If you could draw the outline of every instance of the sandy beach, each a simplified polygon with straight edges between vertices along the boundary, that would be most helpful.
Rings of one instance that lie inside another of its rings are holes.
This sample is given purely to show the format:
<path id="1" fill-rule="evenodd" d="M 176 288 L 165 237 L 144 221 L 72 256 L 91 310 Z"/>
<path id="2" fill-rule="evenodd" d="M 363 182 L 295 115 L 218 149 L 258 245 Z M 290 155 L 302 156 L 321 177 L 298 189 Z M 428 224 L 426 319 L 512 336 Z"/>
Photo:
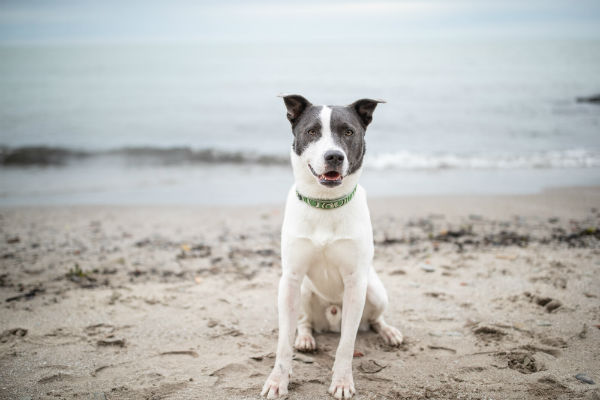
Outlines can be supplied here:
<path id="1" fill-rule="evenodd" d="M 254 207 L 126 206 L 34 207 L 0 208 L 0 399 L 256 399 L 273 364 L 277 337 L 276 291 L 280 268 L 279 239 L 284 200 L 279 205 Z M 359 399 L 600 399 L 600 187 L 554 189 L 530 196 L 437 196 L 370 199 L 376 249 L 374 262 L 391 298 L 385 319 L 402 330 L 406 342 L 399 348 L 387 347 L 373 331 L 358 334 L 353 372 Z M 338 334 L 317 334 L 318 352 L 295 356 L 289 399 L 326 398 Z"/>

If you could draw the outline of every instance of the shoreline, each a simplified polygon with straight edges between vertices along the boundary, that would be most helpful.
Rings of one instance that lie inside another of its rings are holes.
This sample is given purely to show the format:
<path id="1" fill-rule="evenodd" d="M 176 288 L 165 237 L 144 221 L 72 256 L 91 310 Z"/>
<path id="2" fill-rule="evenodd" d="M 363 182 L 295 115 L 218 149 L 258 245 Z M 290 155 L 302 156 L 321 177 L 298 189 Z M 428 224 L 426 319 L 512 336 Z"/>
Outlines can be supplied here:
<path id="1" fill-rule="evenodd" d="M 600 186 L 581 185 L 583 186 L 563 186 L 547 187 L 533 193 L 468 193 L 412 194 L 385 196 L 371 196 L 367 191 L 367 200 L 372 212 L 377 213 L 379 208 L 387 204 L 404 206 L 395 212 L 407 216 L 417 213 L 435 212 L 436 209 L 443 209 L 457 215 L 461 214 L 461 206 L 466 204 L 485 213 L 494 213 L 494 209 L 508 206 L 521 213 L 527 212 L 527 203 L 532 201 L 536 203 L 535 209 L 528 211 L 533 215 L 541 210 L 546 214 L 569 211 L 578 215 L 582 212 L 582 208 L 600 207 Z M 41 209 L 55 210 L 63 208 L 84 209 L 100 209 L 104 208 L 125 209 L 139 209 L 152 208 L 161 209 L 180 208 L 202 212 L 202 210 L 212 211 L 244 209 L 244 211 L 280 208 L 282 213 L 285 206 L 286 192 L 281 196 L 281 201 L 276 201 L 260 204 L 216 204 L 212 203 L 202 204 L 173 203 L 145 204 L 114 203 L 82 204 L 33 204 L 29 205 L 0 204 L 0 211 L 24 209 Z M 501 208 L 495 215 L 501 216 L 507 212 Z M 542 201 L 542 197 L 547 197 L 547 201 Z M 543 203 L 543 208 L 537 207 Z"/>

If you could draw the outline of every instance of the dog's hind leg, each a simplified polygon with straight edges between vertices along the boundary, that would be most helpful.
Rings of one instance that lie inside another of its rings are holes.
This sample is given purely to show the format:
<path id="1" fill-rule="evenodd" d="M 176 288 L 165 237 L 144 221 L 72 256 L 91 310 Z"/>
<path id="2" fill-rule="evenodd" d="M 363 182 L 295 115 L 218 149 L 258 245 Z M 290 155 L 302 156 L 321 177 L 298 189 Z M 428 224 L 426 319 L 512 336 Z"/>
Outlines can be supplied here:
<path id="1" fill-rule="evenodd" d="M 381 281 L 377 275 L 373 267 L 371 267 L 367 289 L 366 302 L 363 317 L 363 321 L 368 322 L 373 330 L 379 334 L 384 340 L 386 344 L 393 346 L 398 346 L 403 342 L 403 337 L 400 331 L 396 328 L 386 323 L 383 317 L 383 313 L 388 304 L 388 298 L 387 293 Z"/>
<path id="2" fill-rule="evenodd" d="M 316 342 L 312 333 L 313 329 L 313 320 L 312 299 L 313 293 L 307 286 L 306 282 L 303 282 L 301 289 L 301 311 L 298 322 L 298 334 L 296 338 L 294 346 L 298 351 L 307 352 L 315 351 L 317 347 Z"/>

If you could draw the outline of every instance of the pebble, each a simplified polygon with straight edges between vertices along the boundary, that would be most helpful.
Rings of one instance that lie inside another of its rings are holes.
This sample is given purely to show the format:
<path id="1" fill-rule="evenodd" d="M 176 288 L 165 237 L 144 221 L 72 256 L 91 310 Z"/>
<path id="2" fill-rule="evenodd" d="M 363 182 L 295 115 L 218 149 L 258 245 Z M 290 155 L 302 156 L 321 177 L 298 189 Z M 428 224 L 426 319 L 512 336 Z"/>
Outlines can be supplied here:
<path id="1" fill-rule="evenodd" d="M 432 266 L 427 264 L 420 264 L 420 268 L 424 271 L 429 273 L 434 272 L 435 272 L 436 268 Z"/>
<path id="2" fill-rule="evenodd" d="M 382 370 L 388 366 L 377 363 L 379 362 L 372 360 L 367 360 L 365 361 L 361 361 L 361 362 L 358 367 L 359 370 L 364 373 L 368 374 L 372 374 L 380 372 Z"/>
<path id="3" fill-rule="evenodd" d="M 312 357 L 306 356 L 302 354 L 295 354 L 293 358 L 294 360 L 302 362 L 307 364 L 311 364 L 314 363 L 314 359 Z"/>
<path id="4" fill-rule="evenodd" d="M 580 374 L 575 375 L 575 378 L 580 381 L 584 383 L 592 385 L 596 383 L 591 379 L 591 378 L 584 374 L 578 373 Z"/>

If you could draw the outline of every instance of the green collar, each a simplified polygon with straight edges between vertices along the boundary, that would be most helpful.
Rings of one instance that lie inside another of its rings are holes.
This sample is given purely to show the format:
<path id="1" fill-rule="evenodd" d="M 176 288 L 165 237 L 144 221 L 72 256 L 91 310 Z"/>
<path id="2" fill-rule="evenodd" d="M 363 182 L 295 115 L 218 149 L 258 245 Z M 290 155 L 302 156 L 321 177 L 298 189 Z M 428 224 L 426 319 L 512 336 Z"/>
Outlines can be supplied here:
<path id="1" fill-rule="evenodd" d="M 315 199 L 301 195 L 297 190 L 296 192 L 298 199 L 313 207 L 321 209 L 332 209 L 339 208 L 351 201 L 356 191 L 357 187 L 356 185 L 352 192 L 342 197 L 335 199 Z"/>

